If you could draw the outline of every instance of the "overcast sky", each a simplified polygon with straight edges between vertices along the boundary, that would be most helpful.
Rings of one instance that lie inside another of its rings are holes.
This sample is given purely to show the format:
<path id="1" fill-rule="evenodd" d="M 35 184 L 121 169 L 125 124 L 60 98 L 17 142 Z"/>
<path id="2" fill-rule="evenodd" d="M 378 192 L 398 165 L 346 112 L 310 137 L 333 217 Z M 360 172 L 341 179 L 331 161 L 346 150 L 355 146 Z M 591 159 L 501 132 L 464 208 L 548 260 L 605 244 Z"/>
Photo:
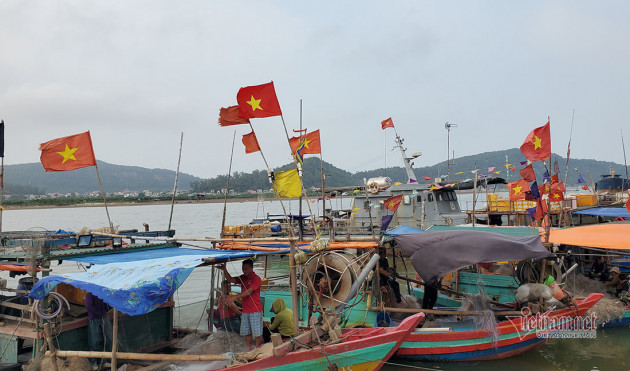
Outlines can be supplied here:
<path id="1" fill-rule="evenodd" d="M 181 171 L 205 178 L 227 173 L 234 130 L 237 136 L 233 166 L 235 172 L 266 168 L 260 154 L 245 154 L 240 136 L 249 132 L 249 126 L 218 127 L 218 109 L 235 104 L 238 88 L 273 81 L 289 132 L 300 127 L 300 98 L 303 102 L 303 128 L 321 130 L 323 159 L 351 172 L 387 166 L 401 166 L 400 155 L 392 151 L 394 130 L 381 130 L 380 121 L 391 117 L 409 152 L 422 151 L 415 166 L 428 166 L 447 159 L 446 121 L 459 125 L 451 130 L 450 147 L 456 157 L 518 147 L 533 128 L 543 125 L 550 115 L 553 152 L 565 155 L 575 109 L 571 154 L 575 158 L 588 158 L 623 163 L 620 128 L 629 143 L 630 2 L 618 1 L 288 1 L 151 1 L 0 1 L 0 116 L 6 123 L 5 164 L 39 162 L 39 144 L 52 139 L 91 130 L 96 159 L 116 164 L 176 170 L 181 131 L 184 135 Z M 291 161 L 281 117 L 251 119 L 267 161 L 273 168 Z"/>

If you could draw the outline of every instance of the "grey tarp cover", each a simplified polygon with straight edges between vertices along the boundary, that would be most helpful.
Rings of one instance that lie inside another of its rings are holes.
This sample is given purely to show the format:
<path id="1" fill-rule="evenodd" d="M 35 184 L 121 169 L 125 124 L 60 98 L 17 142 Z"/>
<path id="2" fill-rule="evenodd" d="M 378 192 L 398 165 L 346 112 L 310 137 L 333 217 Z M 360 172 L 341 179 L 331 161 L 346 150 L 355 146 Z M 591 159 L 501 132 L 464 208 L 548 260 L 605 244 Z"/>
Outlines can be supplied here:
<path id="1" fill-rule="evenodd" d="M 410 257 L 412 265 L 423 280 L 429 284 L 434 284 L 443 276 L 458 269 L 477 263 L 485 263 L 501 261 L 518 261 L 528 259 L 549 257 L 553 255 L 543 246 L 539 236 L 523 237 L 517 237 L 499 234 L 474 231 L 442 231 L 440 232 L 429 232 L 394 236 L 394 240 L 405 256 Z"/>

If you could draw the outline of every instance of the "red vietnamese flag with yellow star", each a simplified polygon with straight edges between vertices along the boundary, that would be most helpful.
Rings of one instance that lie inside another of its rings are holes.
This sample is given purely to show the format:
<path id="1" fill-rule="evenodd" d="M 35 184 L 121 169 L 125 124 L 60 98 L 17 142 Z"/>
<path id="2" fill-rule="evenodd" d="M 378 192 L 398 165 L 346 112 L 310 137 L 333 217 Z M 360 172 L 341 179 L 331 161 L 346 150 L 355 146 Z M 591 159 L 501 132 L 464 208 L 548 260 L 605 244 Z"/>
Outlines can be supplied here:
<path id="1" fill-rule="evenodd" d="M 384 200 L 384 207 L 389 210 L 395 212 L 399 206 L 402 201 L 403 195 L 404 194 L 399 194 L 401 195 L 391 197 Z"/>
<path id="2" fill-rule="evenodd" d="M 302 136 L 293 137 L 289 140 L 292 152 L 293 154 L 300 148 L 300 154 L 317 154 L 321 153 L 321 146 L 319 129 L 306 134 Z M 301 145 L 303 141 L 304 145 L 302 147 Z"/>
<path id="3" fill-rule="evenodd" d="M 522 200 L 526 198 L 526 192 L 530 192 L 530 188 L 528 182 L 522 179 L 507 184 L 509 191 L 509 197 L 510 201 Z"/>
<path id="4" fill-rule="evenodd" d="M 394 125 L 391 117 L 387 119 L 382 121 L 381 123 L 382 127 L 382 130 L 384 130 L 389 127 L 394 128 Z"/>
<path id="5" fill-rule="evenodd" d="M 96 165 L 96 161 L 93 150 L 90 133 L 88 130 L 87 132 L 52 140 L 41 144 L 39 149 L 41 152 L 40 160 L 46 172 L 67 171 Z"/>
<path id="6" fill-rule="evenodd" d="M 564 194 L 565 188 L 563 182 L 559 182 L 557 183 L 552 183 L 550 189 L 550 194 L 549 196 L 551 201 L 560 201 L 564 200 Z"/>
<path id="7" fill-rule="evenodd" d="M 270 117 L 282 115 L 278 99 L 277 98 L 273 82 L 272 82 L 260 85 L 244 87 L 240 89 L 237 95 L 237 100 L 239 108 L 239 116 L 245 119 Z"/>
<path id="8" fill-rule="evenodd" d="M 520 149 L 523 155 L 529 160 L 533 162 L 536 161 L 543 161 L 551 156 L 550 127 L 550 120 L 543 126 L 537 128 L 530 132 L 521 146 Z"/>

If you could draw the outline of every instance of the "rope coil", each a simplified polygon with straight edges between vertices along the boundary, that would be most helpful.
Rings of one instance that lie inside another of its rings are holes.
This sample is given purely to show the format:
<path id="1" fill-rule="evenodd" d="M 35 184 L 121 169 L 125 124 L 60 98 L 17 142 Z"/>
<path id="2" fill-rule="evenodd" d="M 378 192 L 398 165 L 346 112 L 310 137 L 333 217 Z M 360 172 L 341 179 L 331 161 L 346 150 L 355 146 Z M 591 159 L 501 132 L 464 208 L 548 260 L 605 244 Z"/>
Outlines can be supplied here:
<path id="1" fill-rule="evenodd" d="M 315 253 L 320 253 L 327 250 L 329 246 L 329 239 L 325 238 L 316 238 L 311 244 L 310 250 Z"/>

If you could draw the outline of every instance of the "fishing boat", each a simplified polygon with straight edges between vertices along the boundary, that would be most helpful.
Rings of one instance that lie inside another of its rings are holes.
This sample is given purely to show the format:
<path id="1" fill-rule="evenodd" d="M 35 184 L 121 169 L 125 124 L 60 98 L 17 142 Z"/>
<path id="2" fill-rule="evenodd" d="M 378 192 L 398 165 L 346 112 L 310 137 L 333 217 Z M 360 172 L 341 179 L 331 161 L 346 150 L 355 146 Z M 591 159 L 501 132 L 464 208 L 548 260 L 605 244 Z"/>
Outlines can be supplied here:
<path id="1" fill-rule="evenodd" d="M 329 344 L 316 341 L 320 335 L 312 335 L 315 329 L 298 336 L 291 341 L 272 348 L 269 354 L 259 354 L 260 358 L 255 361 L 227 368 L 231 370 L 287 370 L 291 369 L 320 370 L 329 370 L 332 366 L 336 369 L 379 370 L 396 351 L 424 317 L 424 313 L 418 313 L 402 321 L 397 327 L 378 328 L 348 328 L 342 329 L 338 340 Z M 298 350 L 291 350 L 298 346 Z"/>
<path id="2" fill-rule="evenodd" d="M 406 150 L 403 146 L 404 139 L 396 134 L 395 145 L 400 151 L 407 178 L 407 183 L 393 183 L 389 177 L 379 177 L 368 179 L 362 187 L 346 187 L 326 188 L 326 193 L 349 192 L 353 200 L 350 215 L 346 222 L 343 218 L 340 222 L 352 228 L 367 230 L 377 229 L 381 227 L 381 217 L 392 214 L 384 206 L 384 200 L 394 196 L 403 195 L 403 199 L 391 222 L 391 226 L 405 225 L 416 228 L 425 229 L 433 225 L 458 225 L 466 222 L 466 215 L 460 207 L 456 191 L 476 188 L 478 186 L 487 186 L 493 184 L 504 184 L 505 180 L 498 177 L 487 177 L 480 181 L 474 180 L 452 181 L 448 179 L 436 178 L 430 183 L 419 183 L 413 169 L 413 160 L 422 154 L 414 152 L 411 157 L 407 157 Z"/>
<path id="3" fill-rule="evenodd" d="M 535 320 L 535 316 L 521 316 L 502 321 L 497 324 L 497 333 L 495 337 L 486 330 L 463 328 L 457 324 L 459 328 L 440 327 L 415 330 L 409 335 L 395 354 L 395 358 L 410 361 L 474 361 L 498 359 L 514 356 L 543 345 L 552 337 L 547 334 L 556 332 L 561 328 L 570 328 L 577 318 L 584 315 L 604 294 L 591 294 L 587 297 L 576 301 L 576 308 L 565 308 L 549 312 L 544 315 L 548 320 L 548 326 L 535 329 L 528 328 L 527 322 Z"/>

